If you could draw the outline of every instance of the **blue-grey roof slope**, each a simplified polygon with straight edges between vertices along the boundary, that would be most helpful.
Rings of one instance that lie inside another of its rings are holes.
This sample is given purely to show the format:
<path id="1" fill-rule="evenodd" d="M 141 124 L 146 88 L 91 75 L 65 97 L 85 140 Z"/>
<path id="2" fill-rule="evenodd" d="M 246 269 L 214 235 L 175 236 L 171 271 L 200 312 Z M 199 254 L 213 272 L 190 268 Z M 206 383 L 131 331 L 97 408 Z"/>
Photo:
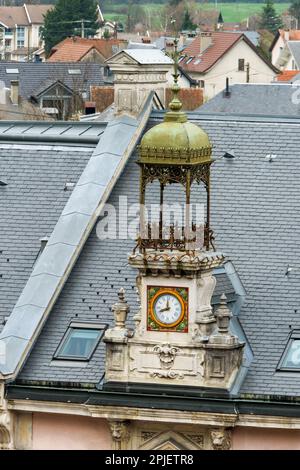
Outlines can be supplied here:
<path id="1" fill-rule="evenodd" d="M 0 374 L 7 379 L 14 379 L 21 368 L 28 355 L 62 290 L 92 229 L 105 203 L 137 142 L 146 123 L 152 108 L 153 92 L 149 96 L 138 118 L 120 116 L 106 126 L 101 138 L 85 168 L 75 186 L 71 195 L 62 211 L 52 232 L 48 242 L 37 261 L 8 320 L 0 334 L 0 347 L 5 350 L 5 361 L 0 363 Z M 80 127 L 86 127 L 88 124 L 80 123 Z"/>
<path id="2" fill-rule="evenodd" d="M 287 44 L 294 58 L 298 69 L 300 68 L 300 45 L 299 41 L 288 41 Z"/>
<path id="3" fill-rule="evenodd" d="M 254 359 L 242 387 L 242 392 L 246 394 L 269 395 L 300 395 L 300 374 L 279 373 L 276 369 L 291 329 L 300 327 L 299 307 L 300 301 L 300 214 L 298 210 L 300 203 L 299 179 L 300 175 L 300 122 L 296 119 L 251 118 L 242 116 L 228 117 L 204 116 L 199 113 L 190 113 L 190 119 L 199 124 L 208 132 L 214 145 L 214 156 L 218 159 L 212 170 L 212 222 L 217 239 L 217 247 L 232 259 L 247 293 L 240 315 L 240 320 L 254 352 Z M 134 244 L 125 240 L 111 240 L 100 242 L 94 229 L 63 292 L 44 329 L 20 377 L 23 380 L 45 379 L 61 382 L 66 372 L 70 380 L 91 380 L 100 377 L 99 366 L 103 372 L 104 349 L 102 345 L 97 352 L 95 358 L 85 370 L 61 370 L 57 367 L 49 367 L 52 355 L 70 320 L 75 316 L 93 319 L 98 315 L 102 322 L 111 319 L 110 307 L 114 303 L 119 287 L 124 286 L 133 311 L 136 307 L 136 295 L 134 289 L 134 272 L 128 267 L 127 256 Z M 119 179 L 109 200 L 111 204 L 118 205 L 119 196 L 126 195 L 129 199 L 128 204 L 138 201 L 138 170 L 133 157 Z M 227 150 L 234 150 L 236 157 L 232 159 L 222 158 Z M 162 121 L 162 113 L 155 113 L 151 124 Z M 295 268 L 286 276 L 287 264 Z M 272 162 L 268 154 L 277 155 Z"/>
<path id="4" fill-rule="evenodd" d="M 219 93 L 213 98 L 198 108 L 197 111 L 205 113 L 217 113 L 254 115 L 277 116 L 300 116 L 300 86 L 295 84 L 274 83 L 270 84 L 235 84 L 229 87 L 229 96 L 223 91 Z"/>
<path id="5" fill-rule="evenodd" d="M 207 131 L 214 146 L 215 162 L 212 173 L 212 223 L 216 237 L 217 248 L 229 256 L 237 270 L 243 286 L 239 288 L 244 301 L 239 304 L 240 312 L 239 319 L 253 350 L 254 358 L 241 389 L 243 394 L 261 396 L 300 396 L 300 374 L 277 372 L 277 366 L 291 330 L 300 328 L 299 306 L 300 302 L 300 212 L 300 192 L 299 188 L 300 168 L 300 121 L 296 118 L 204 115 L 200 113 L 190 113 L 189 118 Z M 123 285 L 133 314 L 136 308 L 135 271 L 128 266 L 127 257 L 134 245 L 132 240 L 98 240 L 95 224 L 91 233 L 18 379 L 23 382 L 62 384 L 96 384 L 101 378 L 104 368 L 104 348 L 101 343 L 87 367 L 60 367 L 52 362 L 53 355 L 71 320 L 91 320 L 103 323 L 112 321 L 111 306 L 115 302 L 118 289 Z M 129 205 L 138 201 L 139 181 L 139 171 L 134 153 L 120 175 L 107 201 L 118 209 L 121 196 L 127 196 Z M 161 121 L 164 113 L 156 112 L 152 116 L 149 126 Z M 181 200 L 175 188 L 170 188 L 169 199 Z M 230 284 L 223 275 L 221 281 L 230 294 Z M 231 151 L 236 158 L 224 158 L 224 153 Z M 198 191 L 196 200 L 201 202 L 203 193 Z M 155 198 L 152 190 L 149 195 L 149 202 Z M 230 273 L 230 278 L 233 285 L 234 273 Z M 115 145 L 110 143 L 110 152 Z"/>
<path id="6" fill-rule="evenodd" d="M 88 63 L 54 63 L 42 62 L 38 63 L 24 62 L 0 62 L 0 82 L 4 83 L 5 87 L 9 88 L 12 80 L 19 80 L 19 94 L 23 99 L 27 99 L 41 92 L 41 87 L 43 83 L 46 89 L 49 85 L 49 81 L 55 81 L 59 80 L 66 85 L 72 90 L 77 92 L 82 91 L 89 92 L 90 85 L 103 85 L 103 67 L 98 64 Z"/>

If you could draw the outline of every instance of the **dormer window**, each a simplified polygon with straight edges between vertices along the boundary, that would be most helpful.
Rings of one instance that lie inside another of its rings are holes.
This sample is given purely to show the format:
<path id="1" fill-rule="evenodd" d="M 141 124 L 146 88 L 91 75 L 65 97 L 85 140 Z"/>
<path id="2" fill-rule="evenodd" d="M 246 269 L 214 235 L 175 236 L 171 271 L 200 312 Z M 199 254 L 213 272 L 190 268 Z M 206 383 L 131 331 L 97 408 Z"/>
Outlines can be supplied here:
<path id="1" fill-rule="evenodd" d="M 300 371 L 300 330 L 294 330 L 291 334 L 284 352 L 278 366 L 278 370 L 285 371 Z"/>
<path id="2" fill-rule="evenodd" d="M 88 323 L 72 322 L 62 340 L 54 356 L 55 359 L 78 361 L 86 361 L 90 360 L 102 337 L 106 328 L 105 324 Z"/>

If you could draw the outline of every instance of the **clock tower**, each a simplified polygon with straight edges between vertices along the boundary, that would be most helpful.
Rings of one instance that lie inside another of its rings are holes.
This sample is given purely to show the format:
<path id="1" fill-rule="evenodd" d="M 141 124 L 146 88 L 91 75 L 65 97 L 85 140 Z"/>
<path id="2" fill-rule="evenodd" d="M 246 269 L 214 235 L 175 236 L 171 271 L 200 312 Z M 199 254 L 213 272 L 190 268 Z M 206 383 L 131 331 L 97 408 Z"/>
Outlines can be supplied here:
<path id="1" fill-rule="evenodd" d="M 139 311 L 133 312 L 134 330 L 129 330 L 125 324 L 129 310 L 123 291 L 119 291 L 119 301 L 113 307 L 115 326 L 107 330 L 105 335 L 106 349 L 105 389 L 138 389 L 142 386 L 151 389 L 177 389 L 180 385 L 191 390 L 216 389 L 230 390 L 241 366 L 244 345 L 230 330 L 231 313 L 227 306 L 226 297 L 222 296 L 220 306 L 214 312 L 210 303 L 216 282 L 213 273 L 214 268 L 221 266 L 224 261 L 223 254 L 215 250 L 213 233 L 210 224 L 210 172 L 212 161 L 212 148 L 208 135 L 198 126 L 188 121 L 186 114 L 181 111 L 182 105 L 178 97 L 178 65 L 175 59 L 173 98 L 162 123 L 154 126 L 143 136 L 138 151 L 138 164 L 140 168 L 140 232 L 135 249 L 129 256 L 129 263 L 137 272 L 137 287 L 140 304 Z M 176 198 L 181 192 L 184 203 L 184 222 L 182 226 L 166 217 L 165 196 L 168 190 L 177 186 Z M 195 189 L 198 184 L 205 192 L 205 221 L 198 225 L 192 218 L 191 203 L 196 202 Z M 157 201 L 160 209 L 157 222 L 150 224 L 147 220 L 147 190 L 154 182 L 152 194 L 157 190 Z"/>

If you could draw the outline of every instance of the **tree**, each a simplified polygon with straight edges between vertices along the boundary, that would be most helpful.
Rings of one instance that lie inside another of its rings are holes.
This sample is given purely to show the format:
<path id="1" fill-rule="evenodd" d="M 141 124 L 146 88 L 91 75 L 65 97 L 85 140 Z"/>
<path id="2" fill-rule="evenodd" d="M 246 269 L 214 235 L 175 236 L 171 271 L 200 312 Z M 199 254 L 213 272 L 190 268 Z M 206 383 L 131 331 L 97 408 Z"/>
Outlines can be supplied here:
<path id="1" fill-rule="evenodd" d="M 293 0 L 288 10 L 291 15 L 296 19 L 297 23 L 296 29 L 297 27 L 297 30 L 300 26 L 300 0 Z"/>
<path id="2" fill-rule="evenodd" d="M 265 5 L 262 12 L 261 19 L 261 23 L 260 25 L 261 29 L 265 29 L 275 34 L 280 27 L 282 26 L 282 22 L 280 18 L 276 13 L 273 2 L 272 0 L 266 0 Z"/>
<path id="3" fill-rule="evenodd" d="M 75 35 L 82 35 L 85 37 L 94 36 L 99 26 L 97 22 L 97 4 L 96 0 L 58 0 L 54 8 L 48 11 L 44 17 L 44 25 L 42 31 L 42 36 L 45 42 L 45 47 L 46 55 L 48 56 L 53 46 L 60 42 L 67 37 Z"/>
<path id="4" fill-rule="evenodd" d="M 126 29 L 129 33 L 130 32 L 134 31 L 136 24 L 140 24 L 144 25 L 145 17 L 145 12 L 143 8 L 139 5 L 132 2 L 132 0 L 128 0 L 128 9 L 127 18 Z"/>
<path id="5" fill-rule="evenodd" d="M 183 20 L 182 25 L 182 30 L 187 30 L 191 31 L 196 29 L 197 27 L 193 22 L 190 15 L 189 11 L 186 9 L 185 11 Z"/>
<path id="6" fill-rule="evenodd" d="M 179 5 L 180 4 L 182 0 L 169 0 L 169 5 L 174 7 L 175 5 L 175 7 Z"/>

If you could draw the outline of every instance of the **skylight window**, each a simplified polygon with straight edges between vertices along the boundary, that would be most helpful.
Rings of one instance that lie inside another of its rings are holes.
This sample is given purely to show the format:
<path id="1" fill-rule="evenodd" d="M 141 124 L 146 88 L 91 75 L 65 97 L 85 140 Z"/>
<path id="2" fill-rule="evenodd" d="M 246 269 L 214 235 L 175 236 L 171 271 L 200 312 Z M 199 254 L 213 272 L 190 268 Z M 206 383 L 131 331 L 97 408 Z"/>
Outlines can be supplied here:
<path id="1" fill-rule="evenodd" d="M 201 61 L 203 59 L 197 59 L 194 63 L 194 65 L 198 65 Z"/>
<path id="2" fill-rule="evenodd" d="M 57 359 L 81 361 L 87 361 L 91 358 L 105 331 L 106 325 L 89 323 L 78 323 L 72 322 L 69 327 L 58 348 L 54 356 Z"/>
<path id="3" fill-rule="evenodd" d="M 185 55 L 183 55 L 179 58 L 178 63 L 180 63 L 185 57 Z"/>
<path id="4" fill-rule="evenodd" d="M 192 61 L 194 57 L 190 57 L 186 62 L 186 64 L 188 64 Z"/>
<path id="5" fill-rule="evenodd" d="M 294 330 L 291 335 L 285 350 L 278 366 L 278 370 L 293 371 L 300 371 L 300 330 Z"/>
<path id="6" fill-rule="evenodd" d="M 6 68 L 6 73 L 9 74 L 19 74 L 19 72 L 18 68 Z"/>
<path id="7" fill-rule="evenodd" d="M 81 75 L 81 69 L 69 69 L 68 72 L 70 75 Z"/>

